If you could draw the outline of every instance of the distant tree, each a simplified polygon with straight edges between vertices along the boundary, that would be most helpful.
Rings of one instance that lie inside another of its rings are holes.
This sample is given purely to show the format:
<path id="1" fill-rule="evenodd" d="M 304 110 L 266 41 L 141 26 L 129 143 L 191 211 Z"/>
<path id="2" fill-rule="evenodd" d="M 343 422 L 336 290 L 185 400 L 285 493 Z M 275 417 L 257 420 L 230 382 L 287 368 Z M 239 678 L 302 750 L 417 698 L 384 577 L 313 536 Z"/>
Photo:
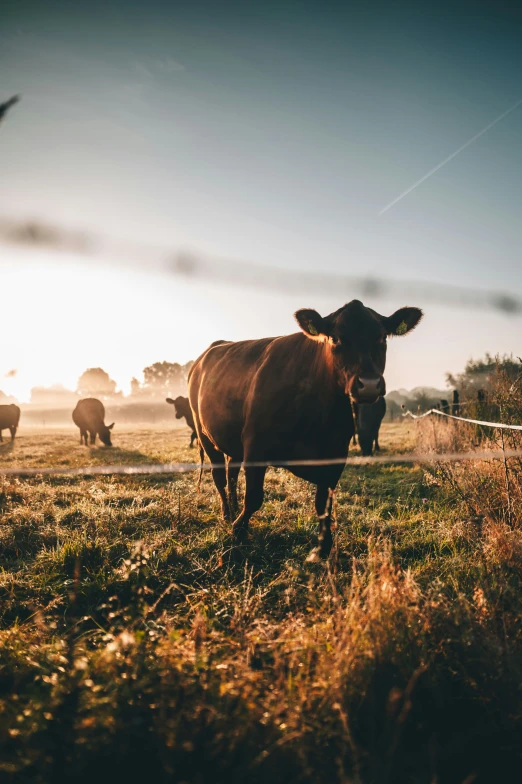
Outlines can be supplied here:
<path id="1" fill-rule="evenodd" d="M 161 362 L 157 362 L 143 369 L 144 383 L 144 389 L 150 394 L 154 396 L 173 394 L 177 392 L 184 391 L 186 384 L 186 376 L 180 363 Z"/>
<path id="2" fill-rule="evenodd" d="M 130 384 L 131 388 L 131 396 L 135 396 L 139 395 L 142 390 L 141 384 L 137 378 L 133 377 L 131 380 Z"/>
<path id="3" fill-rule="evenodd" d="M 190 360 L 182 366 L 182 370 L 185 380 L 189 379 L 188 378 L 188 375 L 194 363 L 194 360 Z"/>
<path id="4" fill-rule="evenodd" d="M 83 397 L 109 397 L 114 395 L 116 390 L 116 382 L 110 378 L 108 374 L 101 368 L 90 368 L 85 371 L 78 380 L 77 387 L 78 394 Z"/>
<path id="5" fill-rule="evenodd" d="M 514 359 L 512 355 L 493 356 L 486 352 L 485 358 L 476 360 L 470 359 L 466 364 L 463 372 L 459 374 L 446 373 L 447 384 L 454 387 L 471 397 L 479 389 L 489 389 L 493 380 L 497 378 L 499 373 L 503 373 L 508 378 L 513 381 L 521 376 L 522 370 L 522 364 L 520 358 Z"/>

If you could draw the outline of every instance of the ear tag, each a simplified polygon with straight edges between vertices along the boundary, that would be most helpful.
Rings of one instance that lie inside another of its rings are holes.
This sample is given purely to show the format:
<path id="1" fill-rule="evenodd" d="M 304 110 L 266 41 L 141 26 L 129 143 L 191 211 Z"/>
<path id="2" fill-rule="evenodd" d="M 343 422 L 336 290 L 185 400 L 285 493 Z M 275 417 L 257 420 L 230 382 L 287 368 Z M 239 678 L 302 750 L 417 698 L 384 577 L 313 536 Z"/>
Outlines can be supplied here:
<path id="1" fill-rule="evenodd" d="M 311 321 L 309 321 L 308 324 L 308 330 L 311 335 L 316 336 L 319 334 L 317 330 Z"/>
<path id="2" fill-rule="evenodd" d="M 402 321 L 398 326 L 396 330 L 396 335 L 403 335 L 408 331 L 408 327 L 405 321 Z"/>

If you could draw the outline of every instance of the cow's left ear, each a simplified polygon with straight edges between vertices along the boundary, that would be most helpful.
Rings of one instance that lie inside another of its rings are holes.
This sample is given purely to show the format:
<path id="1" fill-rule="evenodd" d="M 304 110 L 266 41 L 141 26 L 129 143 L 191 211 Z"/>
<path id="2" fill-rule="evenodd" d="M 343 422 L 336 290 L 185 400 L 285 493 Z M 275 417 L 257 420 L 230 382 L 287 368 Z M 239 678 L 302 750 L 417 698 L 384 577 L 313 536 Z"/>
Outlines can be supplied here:
<path id="1" fill-rule="evenodd" d="M 108 426 L 108 429 L 111 430 L 113 429 L 115 422 L 112 423 L 112 424 Z"/>
<path id="2" fill-rule="evenodd" d="M 328 336 L 328 327 L 325 319 L 322 318 L 318 312 L 312 309 L 299 309 L 294 315 L 302 331 L 308 336 L 314 338 L 321 336 Z"/>
<path id="3" fill-rule="evenodd" d="M 398 310 L 393 314 L 383 320 L 386 331 L 389 336 L 399 336 L 404 335 L 414 329 L 423 317 L 423 312 L 419 308 L 411 307 L 405 307 Z"/>

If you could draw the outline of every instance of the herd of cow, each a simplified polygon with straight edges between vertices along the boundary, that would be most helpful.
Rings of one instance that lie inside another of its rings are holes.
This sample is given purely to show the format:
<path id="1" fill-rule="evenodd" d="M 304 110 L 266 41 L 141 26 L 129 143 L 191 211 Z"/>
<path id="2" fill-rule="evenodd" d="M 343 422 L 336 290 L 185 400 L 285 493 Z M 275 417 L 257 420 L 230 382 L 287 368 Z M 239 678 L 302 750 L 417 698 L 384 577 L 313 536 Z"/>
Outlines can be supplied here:
<path id="1" fill-rule="evenodd" d="M 189 398 L 166 399 L 174 408 L 178 419 L 185 418 L 192 431 L 190 445 L 197 439 L 202 463 L 206 454 L 210 461 L 213 479 L 220 498 L 223 518 L 231 522 L 235 538 L 241 541 L 246 537 L 250 518 L 263 504 L 265 475 L 268 465 L 284 465 L 294 474 L 316 485 L 315 506 L 320 523 L 318 546 L 311 552 L 308 561 L 328 557 L 332 546 L 331 521 L 333 493 L 342 473 L 350 442 L 358 432 L 362 454 L 371 454 L 374 445 L 378 449 L 378 430 L 386 409 L 384 373 L 388 337 L 404 335 L 416 327 L 422 317 L 422 311 L 414 307 L 403 307 L 387 318 L 355 299 L 324 318 L 316 310 L 302 309 L 294 314 L 301 332 L 285 336 L 236 342 L 216 341 L 195 361 L 188 378 Z M 98 435 L 103 444 L 111 446 L 112 425 L 104 425 L 104 405 L 98 400 L 91 398 L 79 401 L 72 416 L 79 429 L 81 442 L 94 444 Z M 8 427 L 14 439 L 21 411 L 16 405 L 0 406 L 0 432 Z M 245 472 L 245 494 L 241 511 L 237 499 L 237 479 L 242 464 Z"/>

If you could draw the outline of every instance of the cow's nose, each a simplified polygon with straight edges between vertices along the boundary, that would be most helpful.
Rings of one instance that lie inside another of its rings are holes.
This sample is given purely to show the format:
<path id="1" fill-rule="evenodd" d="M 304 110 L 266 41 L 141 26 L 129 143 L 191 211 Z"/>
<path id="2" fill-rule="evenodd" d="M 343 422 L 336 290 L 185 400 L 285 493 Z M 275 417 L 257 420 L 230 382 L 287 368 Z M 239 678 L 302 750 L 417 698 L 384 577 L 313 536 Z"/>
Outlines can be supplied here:
<path id="1" fill-rule="evenodd" d="M 377 398 L 384 394 L 385 390 L 384 378 L 381 376 L 369 378 L 359 377 L 356 381 L 353 391 L 354 391 L 356 400 L 360 402 L 375 402 Z"/>

